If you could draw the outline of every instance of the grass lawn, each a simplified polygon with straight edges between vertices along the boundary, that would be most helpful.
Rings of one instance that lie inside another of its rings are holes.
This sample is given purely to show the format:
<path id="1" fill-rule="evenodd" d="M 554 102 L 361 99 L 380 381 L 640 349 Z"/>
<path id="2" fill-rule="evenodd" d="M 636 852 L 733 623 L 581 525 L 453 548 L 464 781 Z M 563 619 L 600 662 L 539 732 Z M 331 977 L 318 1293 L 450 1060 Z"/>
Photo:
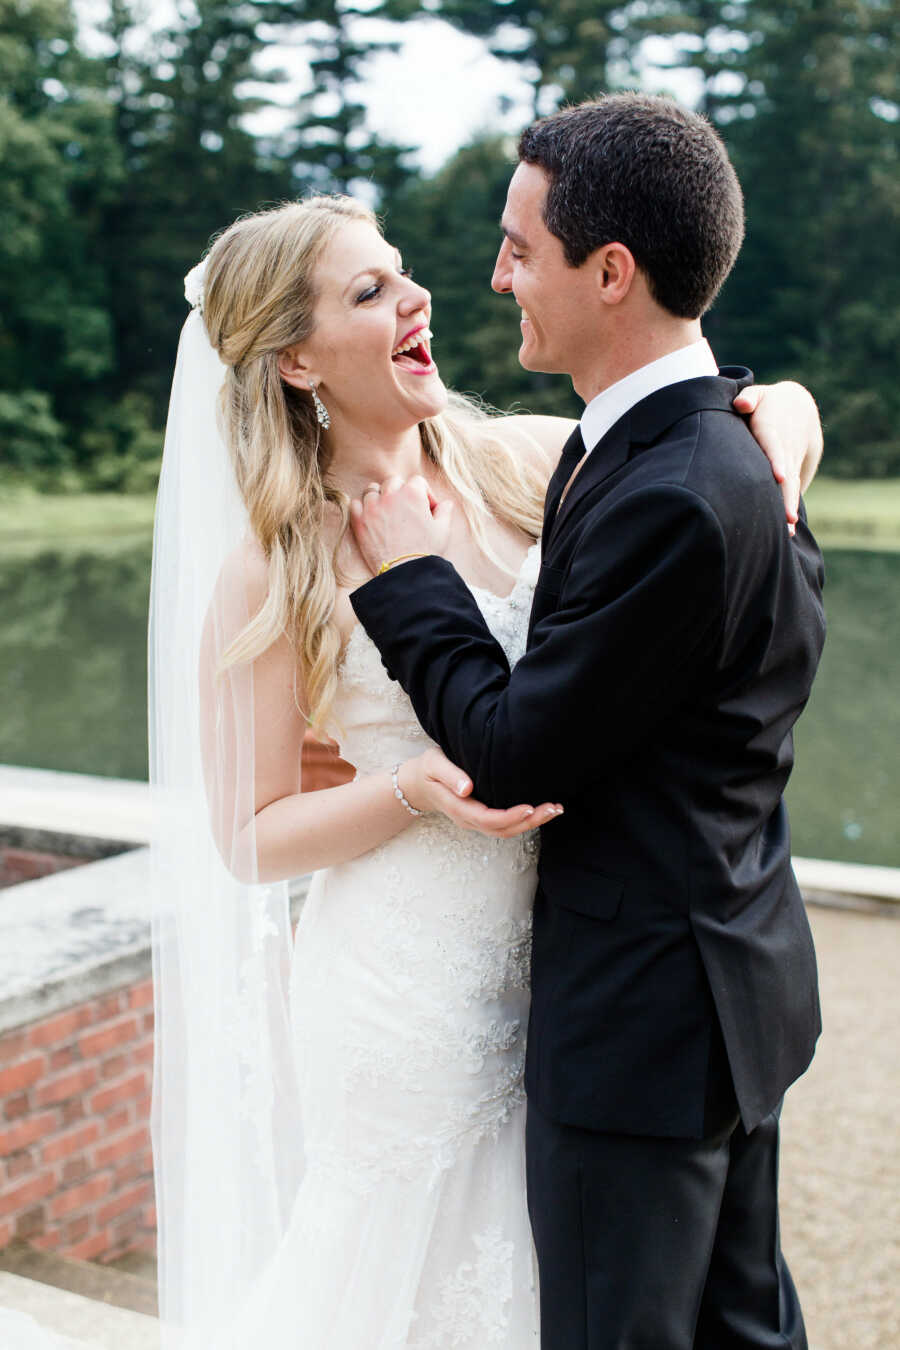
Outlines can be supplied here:
<path id="1" fill-rule="evenodd" d="M 154 494 L 129 495 L 109 493 L 46 495 L 25 489 L 0 490 L 0 553 L 7 556 L 46 551 L 116 552 L 129 545 L 149 540 L 152 533 Z M 900 551 L 900 478 L 881 480 L 842 480 L 823 477 L 816 479 L 806 497 L 810 521 L 821 543 L 833 547 Z"/>
<path id="2" fill-rule="evenodd" d="M 900 478 L 877 480 L 843 480 L 821 476 L 813 482 L 806 497 L 810 523 L 820 542 L 833 548 L 843 547 L 893 551 L 900 551 Z"/>
<path id="3" fill-rule="evenodd" d="M 0 556 L 19 556 L 42 552 L 87 552 L 99 554 L 115 552 L 149 540 L 152 535 L 155 494 L 80 493 L 49 495 L 21 488 L 5 490 L 0 486 Z"/>

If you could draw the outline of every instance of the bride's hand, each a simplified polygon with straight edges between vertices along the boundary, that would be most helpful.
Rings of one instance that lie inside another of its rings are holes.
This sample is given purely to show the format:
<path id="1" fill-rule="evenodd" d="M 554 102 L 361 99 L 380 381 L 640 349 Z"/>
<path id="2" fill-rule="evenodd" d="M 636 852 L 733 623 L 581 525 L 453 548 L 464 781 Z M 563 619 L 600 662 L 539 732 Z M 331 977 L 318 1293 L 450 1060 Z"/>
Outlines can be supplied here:
<path id="1" fill-rule="evenodd" d="M 742 391 L 734 401 L 735 410 L 749 417 L 749 428 L 770 462 L 774 477 L 781 487 L 787 519 L 792 533 L 798 517 L 798 508 L 801 491 L 805 491 L 814 476 L 822 454 L 823 440 L 821 423 L 817 407 L 812 396 L 804 387 L 793 381 L 784 381 L 770 386 L 753 385 Z"/>
<path id="2" fill-rule="evenodd" d="M 381 484 L 374 483 L 365 489 L 361 499 L 354 499 L 350 505 L 350 521 L 357 545 L 373 576 L 379 573 L 383 565 L 406 559 L 411 556 L 442 555 L 447 546 L 454 503 L 449 498 L 439 503 L 430 492 L 426 479 L 419 474 L 405 481 L 398 476 L 390 477 Z"/>
<path id="3" fill-rule="evenodd" d="M 468 776 L 437 749 L 429 749 L 421 755 L 402 764 L 398 776 L 398 782 L 409 804 L 424 812 L 439 811 L 460 827 L 495 837 L 508 838 L 528 832 L 562 814 L 563 808 L 559 803 L 545 803 L 535 808 L 524 804 L 504 809 L 490 808 L 470 796 L 474 786 Z"/>

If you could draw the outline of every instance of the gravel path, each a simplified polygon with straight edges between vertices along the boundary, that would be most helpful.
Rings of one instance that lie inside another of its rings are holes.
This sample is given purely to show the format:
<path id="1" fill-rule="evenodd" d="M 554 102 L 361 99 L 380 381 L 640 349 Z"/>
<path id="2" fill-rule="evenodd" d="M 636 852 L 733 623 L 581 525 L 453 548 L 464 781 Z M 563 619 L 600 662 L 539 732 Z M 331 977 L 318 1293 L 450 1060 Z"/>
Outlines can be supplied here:
<path id="1" fill-rule="evenodd" d="M 900 921 L 895 918 L 810 907 L 809 912 L 819 959 L 824 1031 L 811 1069 L 787 1094 L 782 1120 L 781 1202 L 783 1247 L 803 1304 L 811 1350 L 893 1350 L 900 1345 L 900 1055 L 897 1032 L 900 1021 Z"/>

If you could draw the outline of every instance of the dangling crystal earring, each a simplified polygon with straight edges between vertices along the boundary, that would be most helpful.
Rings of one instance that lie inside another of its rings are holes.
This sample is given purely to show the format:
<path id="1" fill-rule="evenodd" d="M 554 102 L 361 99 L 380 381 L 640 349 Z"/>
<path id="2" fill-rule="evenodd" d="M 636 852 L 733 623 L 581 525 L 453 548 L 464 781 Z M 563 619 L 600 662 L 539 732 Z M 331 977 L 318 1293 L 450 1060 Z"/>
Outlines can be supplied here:
<path id="1" fill-rule="evenodd" d="M 310 388 L 318 422 L 323 429 L 327 431 L 330 427 L 330 416 L 326 407 L 320 398 L 317 392 L 317 388 L 313 383 Z"/>

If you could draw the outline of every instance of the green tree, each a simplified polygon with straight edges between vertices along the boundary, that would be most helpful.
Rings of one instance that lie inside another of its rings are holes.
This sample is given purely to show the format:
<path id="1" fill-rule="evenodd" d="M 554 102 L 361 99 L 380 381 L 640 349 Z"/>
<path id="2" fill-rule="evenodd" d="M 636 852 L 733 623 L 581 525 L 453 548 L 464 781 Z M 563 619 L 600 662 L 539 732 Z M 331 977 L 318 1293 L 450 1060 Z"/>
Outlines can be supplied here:
<path id="1" fill-rule="evenodd" d="M 114 0 L 107 29 L 113 48 L 106 61 L 108 95 L 116 111 L 117 138 L 128 176 L 105 221 L 118 366 L 111 395 L 113 402 L 132 392 L 148 398 L 102 416 L 102 435 L 86 437 L 93 456 L 102 444 L 118 444 L 123 427 L 136 426 L 137 408 L 147 407 L 157 427 L 164 418 L 176 338 L 186 312 L 180 280 L 203 253 L 211 237 L 241 214 L 309 191 L 345 189 L 351 176 L 396 185 L 406 178 L 398 151 L 366 133 L 351 87 L 372 47 L 352 38 L 351 11 L 325 0 L 195 0 L 174 24 L 138 45 L 131 0 Z M 270 103 L 286 75 L 279 69 L 262 71 L 258 58 L 272 42 L 285 47 L 301 44 L 312 51 L 313 91 L 287 129 L 255 135 L 248 126 L 248 117 Z M 103 471 L 109 476 L 110 452 L 105 450 Z M 137 467 L 139 477 L 147 455 L 142 448 Z"/>
<path id="2" fill-rule="evenodd" d="M 83 56 L 76 46 L 74 17 L 68 0 L 0 0 L 0 224 L 0 390 L 5 391 L 7 426 L 16 400 L 21 414 L 15 436 L 3 436 L 6 464 L 50 466 L 67 463 L 70 452 L 62 426 L 74 417 L 85 396 L 113 366 L 113 344 L 104 271 L 97 257 L 96 232 L 101 208 L 121 177 L 108 105 L 104 102 L 97 65 Z"/>
<path id="3" fill-rule="evenodd" d="M 440 0 L 425 5 L 408 0 L 386 0 L 382 8 L 391 17 L 400 19 L 422 14 L 438 17 L 469 33 L 487 39 L 490 51 L 502 60 L 518 62 L 532 89 L 533 115 L 549 112 L 561 102 L 580 101 L 614 87 L 633 87 L 638 79 L 640 45 L 648 35 L 678 30 L 684 27 L 683 9 L 672 0 L 573 0 Z"/>
<path id="4" fill-rule="evenodd" d="M 407 178 L 402 151 L 367 133 L 354 85 L 373 46 L 356 39 L 355 10 L 323 0 L 186 0 L 167 27 L 151 31 L 133 0 L 112 0 L 103 25 L 104 54 L 88 59 L 80 49 L 71 0 L 0 0 L 0 226 L 0 392 L 6 393 L 1 414 L 7 461 L 24 473 L 72 463 L 91 486 L 135 486 L 149 482 L 157 458 L 178 331 L 186 312 L 180 279 L 203 253 L 212 235 L 244 212 L 318 188 L 345 187 L 352 177 L 396 188 Z M 286 134 L 254 134 L 249 116 L 271 103 L 284 72 L 263 68 L 258 58 L 271 42 L 303 41 L 312 51 L 313 93 Z"/>
<path id="5" fill-rule="evenodd" d="M 297 115 L 282 139 L 281 157 L 296 159 L 305 182 L 320 191 L 352 192 L 367 182 L 378 192 L 397 190 L 413 172 L 407 162 L 411 147 L 393 145 L 366 127 L 366 108 L 360 97 L 368 63 L 376 54 L 398 50 L 399 43 L 385 38 L 370 39 L 361 35 L 360 18 L 385 17 L 385 6 L 361 8 L 345 0 L 274 0 L 266 6 L 267 23 L 277 25 L 279 42 L 301 46 L 307 53 L 311 87 L 300 99 Z"/>
<path id="6" fill-rule="evenodd" d="M 122 188 L 107 210 L 102 228 L 107 262 L 118 365 L 109 392 L 112 402 L 132 392 L 148 396 L 150 415 L 158 427 L 163 424 L 176 340 L 186 313 L 181 280 L 203 252 L 212 234 L 257 205 L 293 194 L 291 167 L 276 161 L 246 128 L 246 118 L 264 102 L 264 82 L 255 62 L 266 44 L 256 4 L 198 0 L 176 24 L 141 40 L 133 10 L 121 0 L 114 0 L 106 30 L 112 48 L 105 60 L 107 97 L 115 110 L 117 143 L 127 172 Z M 134 406 L 112 422 L 120 426 L 134 421 Z M 267 75 L 270 85 L 280 82 L 280 71 Z"/>
<path id="7" fill-rule="evenodd" d="M 826 427 L 828 471 L 869 476 L 900 472 L 900 388 L 895 375 L 900 329 L 900 84 L 896 54 L 900 46 L 900 0 L 745 0 L 719 7 L 719 25 L 704 32 L 702 49 L 690 59 L 705 73 L 705 108 L 723 132 L 742 180 L 747 205 L 748 234 L 734 274 L 708 324 L 722 356 L 749 361 L 761 377 L 792 375 L 810 385 L 820 398 Z M 722 30 L 723 17 L 732 25 L 730 35 Z"/>
<path id="8" fill-rule="evenodd" d="M 704 325 L 723 360 L 747 361 L 763 379 L 791 376 L 808 384 L 820 399 L 826 427 L 829 471 L 848 474 L 900 474 L 900 390 L 895 373 L 895 354 L 900 336 L 900 174 L 897 167 L 900 138 L 900 0 L 643 0 L 617 5 L 567 0 L 544 4 L 526 0 L 442 0 L 426 7 L 408 0 L 387 0 L 385 8 L 398 18 L 428 12 L 487 39 L 498 56 L 519 61 L 532 84 L 536 111 L 634 80 L 647 56 L 640 45 L 651 32 L 671 38 L 669 65 L 694 67 L 703 78 L 702 108 L 720 127 L 740 174 L 747 202 L 748 234 L 737 267 Z M 449 367 L 455 382 L 488 387 L 495 402 L 520 397 L 528 377 L 511 369 L 489 337 L 483 353 L 468 328 Z M 493 334 L 486 298 L 477 296 L 466 257 L 460 275 L 459 313 L 484 315 L 474 331 Z M 454 204 L 442 189 L 456 174 L 451 164 L 432 182 L 411 188 L 411 210 L 436 201 L 452 216 Z M 420 237 L 418 252 L 447 265 L 450 261 Z M 444 313 L 455 300 L 437 286 Z"/>

